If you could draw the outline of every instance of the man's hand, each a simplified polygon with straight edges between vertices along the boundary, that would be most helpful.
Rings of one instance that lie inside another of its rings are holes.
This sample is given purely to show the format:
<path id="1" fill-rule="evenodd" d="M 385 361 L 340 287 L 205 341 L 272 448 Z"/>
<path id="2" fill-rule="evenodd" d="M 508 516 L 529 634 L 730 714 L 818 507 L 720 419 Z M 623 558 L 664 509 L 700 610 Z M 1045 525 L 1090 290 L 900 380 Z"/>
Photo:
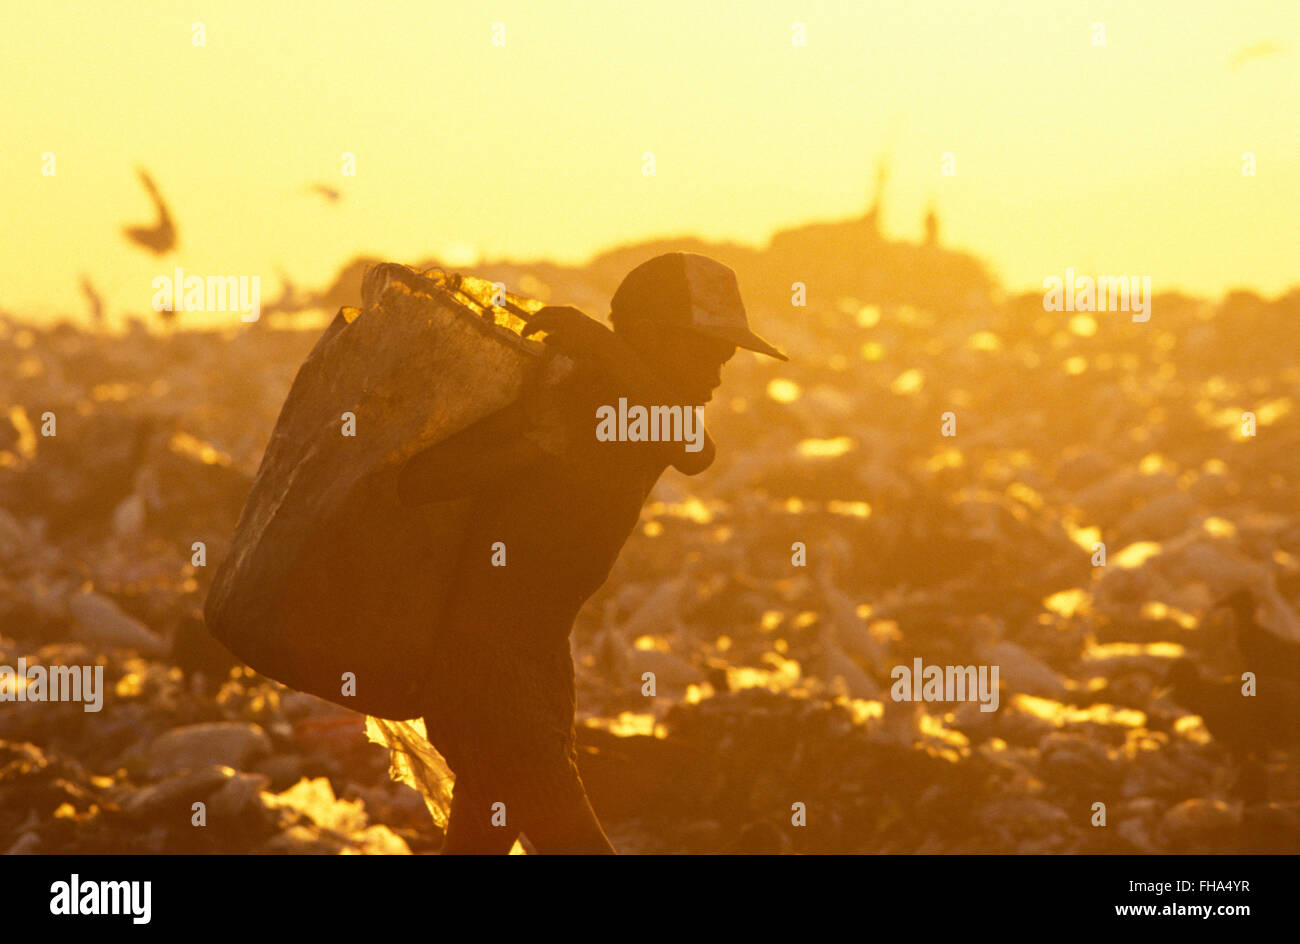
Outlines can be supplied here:
<path id="1" fill-rule="evenodd" d="M 609 329 L 574 307 L 566 306 L 547 306 L 534 313 L 521 332 L 525 338 L 538 331 L 546 334 L 545 343 L 552 346 L 559 352 L 575 358 L 606 358 L 610 350 L 613 334 Z"/>

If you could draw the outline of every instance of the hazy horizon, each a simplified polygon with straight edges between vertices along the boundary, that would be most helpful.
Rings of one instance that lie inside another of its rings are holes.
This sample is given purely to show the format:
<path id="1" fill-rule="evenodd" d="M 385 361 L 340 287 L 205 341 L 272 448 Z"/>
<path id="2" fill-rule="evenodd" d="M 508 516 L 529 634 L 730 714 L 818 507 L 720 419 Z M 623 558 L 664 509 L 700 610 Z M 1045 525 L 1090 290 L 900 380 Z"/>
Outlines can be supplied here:
<path id="1" fill-rule="evenodd" d="M 779 4 L 738 12 L 673 3 L 653 11 L 613 11 L 591 3 L 546 10 L 506 1 L 490 15 L 455 8 L 428 20 L 417 5 L 368 10 L 342 31 L 332 16 L 240 2 L 160 15 L 146 5 L 102 17 L 61 2 L 0 12 L 9 147 L 0 158 L 6 253 L 0 259 L 0 306 L 23 319 L 84 318 L 83 272 L 104 296 L 111 317 L 149 310 L 151 278 L 180 266 L 190 273 L 261 276 L 264 301 L 278 296 L 281 270 L 301 288 L 326 285 L 344 263 L 363 253 L 403 262 L 435 256 L 460 265 L 476 257 L 577 264 L 616 244 L 689 235 L 759 247 L 779 229 L 858 215 L 869 200 L 877 159 L 891 163 L 880 229 L 888 238 L 917 239 L 927 205 L 937 206 L 943 244 L 977 254 L 1010 292 L 1041 290 L 1043 278 L 1065 271 L 1150 275 L 1154 289 L 1214 297 L 1239 287 L 1274 296 L 1300 282 L 1291 248 L 1300 243 L 1300 126 L 1279 117 L 1300 110 L 1300 8 L 1280 1 L 1249 4 L 1230 20 L 1166 0 L 1133 11 L 1116 2 L 1049 4 L 1016 0 L 994 15 L 957 3 L 842 10 L 825 3 Z M 179 247 L 155 258 L 122 238 L 123 225 L 149 225 L 154 210 L 135 176 L 148 167 L 176 219 Z M 341 175 L 342 153 L 356 154 L 356 176 Z M 793 23 L 806 23 L 807 46 L 792 44 Z M 338 190 L 337 203 L 307 189 L 316 183 Z M 192 45 L 192 23 L 202 17 L 205 46 Z M 1257 176 L 1242 176 L 1242 154 L 1256 157 Z M 41 175 L 45 153 L 55 154 L 57 175 Z M 644 153 L 655 153 L 655 176 L 642 175 Z M 1093 46 L 1094 22 L 1104 23 L 1106 46 Z M 955 176 L 940 173 L 944 153 L 955 157 Z M 504 24 L 504 46 L 493 45 L 494 23 Z"/>

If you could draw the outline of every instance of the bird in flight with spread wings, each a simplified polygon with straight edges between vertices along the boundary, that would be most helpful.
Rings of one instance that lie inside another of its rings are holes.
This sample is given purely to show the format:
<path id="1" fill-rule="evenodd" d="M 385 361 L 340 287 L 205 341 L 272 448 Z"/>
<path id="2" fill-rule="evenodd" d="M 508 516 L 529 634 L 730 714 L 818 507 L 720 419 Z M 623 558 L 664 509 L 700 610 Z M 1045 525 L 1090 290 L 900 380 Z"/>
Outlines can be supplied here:
<path id="1" fill-rule="evenodd" d="M 174 248 L 177 242 L 176 228 L 171 216 L 153 180 L 147 171 L 140 167 L 137 172 L 143 185 L 150 195 L 156 207 L 159 220 L 152 226 L 134 226 L 124 227 L 124 233 L 133 242 L 157 255 L 161 255 Z"/>

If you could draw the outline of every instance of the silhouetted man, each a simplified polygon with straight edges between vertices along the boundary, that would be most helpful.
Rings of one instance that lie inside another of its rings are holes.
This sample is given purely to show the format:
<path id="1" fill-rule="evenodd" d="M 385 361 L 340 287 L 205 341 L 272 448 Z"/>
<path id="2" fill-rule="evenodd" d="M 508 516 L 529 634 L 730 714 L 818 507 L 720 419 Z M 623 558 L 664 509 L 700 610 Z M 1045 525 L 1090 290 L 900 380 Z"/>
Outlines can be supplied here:
<path id="1" fill-rule="evenodd" d="M 720 367 L 741 347 L 786 359 L 749 329 L 733 271 L 701 255 L 674 252 L 646 262 L 628 274 L 611 301 L 611 331 L 574 308 L 547 307 L 533 315 L 524 333 L 545 332 L 548 346 L 574 360 L 568 376 L 411 458 L 398 477 L 399 498 L 405 505 L 473 496 L 475 501 L 450 599 L 437 631 L 438 657 L 428 673 L 426 731 L 457 777 L 444 852 L 507 852 L 521 831 L 539 852 L 613 852 L 588 800 L 576 766 L 574 673 L 568 638 L 579 608 L 604 581 L 636 522 L 644 500 L 668 464 L 691 476 L 711 465 L 715 449 L 706 432 L 696 452 L 682 442 L 608 442 L 596 438 L 597 409 L 617 405 L 621 396 L 634 405 L 691 407 L 705 404 L 721 381 Z M 559 430 L 564 449 L 549 453 L 522 433 L 535 428 Z M 505 566 L 492 566 L 493 544 L 505 545 Z"/>

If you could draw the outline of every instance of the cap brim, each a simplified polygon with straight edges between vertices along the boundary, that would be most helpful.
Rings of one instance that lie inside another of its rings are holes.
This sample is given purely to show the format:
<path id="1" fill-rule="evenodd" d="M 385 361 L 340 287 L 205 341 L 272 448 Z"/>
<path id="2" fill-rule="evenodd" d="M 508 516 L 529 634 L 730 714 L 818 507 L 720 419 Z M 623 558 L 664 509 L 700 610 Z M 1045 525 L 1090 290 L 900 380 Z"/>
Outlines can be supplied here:
<path id="1" fill-rule="evenodd" d="M 697 326 L 692 329 L 703 333 L 733 343 L 738 347 L 766 355 L 782 361 L 788 361 L 789 357 L 749 329 L 738 327 L 704 326 Z"/>

